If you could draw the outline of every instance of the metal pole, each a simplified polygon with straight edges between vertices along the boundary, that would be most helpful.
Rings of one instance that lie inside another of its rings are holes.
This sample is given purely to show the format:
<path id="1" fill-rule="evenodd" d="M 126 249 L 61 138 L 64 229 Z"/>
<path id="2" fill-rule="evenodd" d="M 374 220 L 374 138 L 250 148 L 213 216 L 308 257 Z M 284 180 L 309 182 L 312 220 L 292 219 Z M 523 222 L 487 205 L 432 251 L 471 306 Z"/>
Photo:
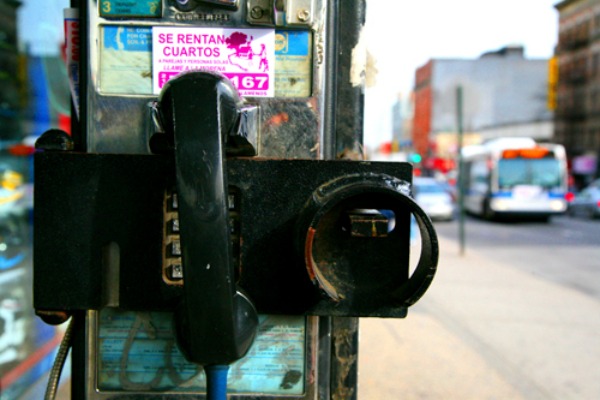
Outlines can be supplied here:
<path id="1" fill-rule="evenodd" d="M 462 86 L 458 85 L 456 90 L 457 120 L 458 144 L 458 199 L 459 213 L 458 217 L 459 221 L 459 252 L 462 257 L 465 252 L 465 228 L 464 195 L 464 169 L 462 152 L 463 142 L 463 93 Z"/>

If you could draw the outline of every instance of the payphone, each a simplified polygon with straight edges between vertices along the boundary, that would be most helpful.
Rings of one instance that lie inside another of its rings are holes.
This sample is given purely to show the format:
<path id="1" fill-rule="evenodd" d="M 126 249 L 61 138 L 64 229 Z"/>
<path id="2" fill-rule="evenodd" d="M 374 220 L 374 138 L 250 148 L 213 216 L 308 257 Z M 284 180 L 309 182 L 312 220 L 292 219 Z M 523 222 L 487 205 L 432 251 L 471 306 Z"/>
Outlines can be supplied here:
<path id="1" fill-rule="evenodd" d="M 46 132 L 36 143 L 36 187 L 34 300 L 37 313 L 51 323 L 73 317 L 73 398 L 105 399 L 170 398 L 305 399 L 356 398 L 357 317 L 403 317 L 429 286 L 437 268 L 438 252 L 436 234 L 428 217 L 411 198 L 412 167 L 408 164 L 342 160 L 349 154 L 359 154 L 362 140 L 362 93 L 359 37 L 364 17 L 364 1 L 318 0 L 75 0 L 79 16 L 78 122 L 71 137 L 57 130 Z M 410 216 L 416 220 L 422 239 L 420 259 L 412 275 L 409 270 Z"/>

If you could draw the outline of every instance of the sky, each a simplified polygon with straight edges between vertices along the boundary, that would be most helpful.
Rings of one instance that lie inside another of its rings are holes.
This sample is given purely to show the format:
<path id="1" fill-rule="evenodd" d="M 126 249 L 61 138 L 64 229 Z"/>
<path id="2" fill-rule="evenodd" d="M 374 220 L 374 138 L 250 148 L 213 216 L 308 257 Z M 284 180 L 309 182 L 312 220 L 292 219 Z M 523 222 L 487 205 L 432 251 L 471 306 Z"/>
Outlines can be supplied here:
<path id="1" fill-rule="evenodd" d="M 377 147 L 380 143 L 391 140 L 391 108 L 400 93 L 406 100 L 413 87 L 415 70 L 433 58 L 456 58 L 475 59 L 485 52 L 498 49 L 510 44 L 524 45 L 526 58 L 548 58 L 552 56 L 558 37 L 558 13 L 554 6 L 559 0 L 504 0 L 500 1 L 478 0 L 367 0 L 367 19 L 365 30 L 369 52 L 375 57 L 377 73 L 375 86 L 366 90 L 365 125 L 365 145 L 370 148 Z"/>
<path id="2" fill-rule="evenodd" d="M 63 41 L 63 9 L 69 5 L 69 0 L 25 0 L 22 5 L 18 10 L 19 30 L 18 35 L 22 46 L 27 45 L 31 54 L 36 55 L 57 55 L 60 49 L 60 45 Z"/>

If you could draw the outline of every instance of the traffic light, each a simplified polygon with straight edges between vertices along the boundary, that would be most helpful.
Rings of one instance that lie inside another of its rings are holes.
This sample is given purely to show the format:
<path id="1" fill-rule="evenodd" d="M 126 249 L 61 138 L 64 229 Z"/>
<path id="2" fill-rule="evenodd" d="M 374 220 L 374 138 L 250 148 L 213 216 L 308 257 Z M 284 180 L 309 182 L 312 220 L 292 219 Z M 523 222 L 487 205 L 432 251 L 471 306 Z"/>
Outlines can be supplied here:
<path id="1" fill-rule="evenodd" d="M 421 162 L 422 161 L 422 157 L 420 154 L 416 153 L 412 153 L 410 156 L 410 162 L 417 164 Z"/>

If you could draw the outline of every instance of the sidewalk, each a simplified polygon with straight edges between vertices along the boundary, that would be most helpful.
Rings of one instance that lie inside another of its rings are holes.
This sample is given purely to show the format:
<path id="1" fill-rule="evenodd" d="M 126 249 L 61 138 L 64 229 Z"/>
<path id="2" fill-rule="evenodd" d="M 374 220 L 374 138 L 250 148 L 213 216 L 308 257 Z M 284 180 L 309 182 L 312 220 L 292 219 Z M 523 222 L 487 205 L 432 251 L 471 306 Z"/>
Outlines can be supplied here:
<path id="1" fill-rule="evenodd" d="M 530 274 L 486 259 L 485 255 L 469 249 L 464 257 L 459 256 L 457 242 L 442 238 L 439 271 L 430 289 L 404 320 L 361 319 L 359 360 L 359 399 L 600 399 L 600 340 L 600 303 L 574 290 L 542 280 Z"/>

